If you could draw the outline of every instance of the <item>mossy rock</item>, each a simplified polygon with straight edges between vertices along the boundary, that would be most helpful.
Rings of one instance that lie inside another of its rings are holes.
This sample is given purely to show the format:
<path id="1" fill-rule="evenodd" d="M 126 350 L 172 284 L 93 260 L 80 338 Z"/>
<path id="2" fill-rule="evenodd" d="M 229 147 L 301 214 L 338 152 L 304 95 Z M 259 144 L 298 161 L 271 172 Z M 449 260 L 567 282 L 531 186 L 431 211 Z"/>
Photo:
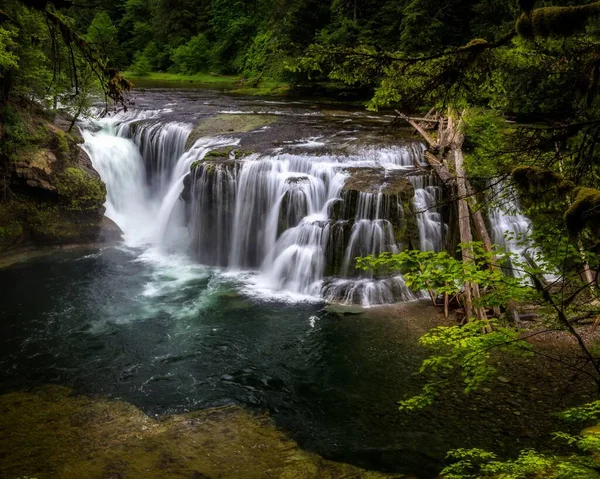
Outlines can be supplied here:
<path id="1" fill-rule="evenodd" d="M 414 198 L 414 188 L 408 179 L 406 179 L 402 173 L 390 173 L 382 168 L 349 168 L 350 177 L 346 181 L 342 189 L 344 191 L 354 191 L 374 194 L 380 192 L 385 195 L 393 196 L 397 196 L 404 200 Z"/>
<path id="2" fill-rule="evenodd" d="M 40 247 L 95 243 L 102 242 L 104 235 L 112 241 L 118 234 L 118 226 L 103 234 L 103 226 L 107 223 L 103 219 L 106 189 L 98 174 L 93 168 L 91 161 L 79 145 L 84 141 L 75 131 L 68 133 L 62 128 L 68 128 L 70 121 L 60 116 L 54 119 L 55 123 L 32 105 L 30 108 L 0 108 L 0 155 L 6 160 L 4 181 L 11 194 L 0 202 L 0 252 L 23 247 Z"/>
<path id="3" fill-rule="evenodd" d="M 57 386 L 47 386 L 28 393 L 16 392 L 0 396 L 0 447 L 3 452 L 0 464 L 0 476 L 10 478 L 26 476 L 48 479 L 102 479 L 110 477 L 156 479 L 168 478 L 295 479 L 329 479 L 345 477 L 368 479 L 398 478 L 402 476 L 367 471 L 347 464 L 328 461 L 315 454 L 306 452 L 276 428 L 268 417 L 251 413 L 236 406 L 208 409 L 186 414 L 169 416 L 157 420 L 149 417 L 129 403 L 73 395 L 70 390 Z"/>
<path id="4" fill-rule="evenodd" d="M 572 6 L 555 6 L 539 8 L 522 14 L 519 18 L 516 25 L 516 30 L 522 37 L 530 39 L 537 37 L 566 37 L 571 36 L 577 33 L 584 33 L 585 27 L 589 20 L 600 15 L 600 2 L 594 2 L 586 5 Z"/>
<path id="5" fill-rule="evenodd" d="M 568 229 L 571 234 L 575 235 L 582 231 L 584 228 L 589 227 L 596 236 L 600 238 L 600 190 L 593 188 L 587 188 L 583 187 L 575 190 L 576 194 L 575 200 L 570 206 L 566 212 L 564 217 Z"/>
<path id="6" fill-rule="evenodd" d="M 202 159 L 194 161 L 190 166 L 190 170 L 194 170 L 204 163 L 207 162 L 222 162 L 232 160 L 240 160 L 255 153 L 250 150 L 242 149 L 232 146 L 210 150 Z"/>
<path id="7" fill-rule="evenodd" d="M 119 231 L 108 231 L 105 239 L 102 226 L 111 222 L 103 217 L 104 207 L 89 210 L 77 209 L 69 210 L 52 198 L 35 198 L 24 196 L 20 196 L 9 201 L 0 202 L 0 251 L 4 250 L 30 242 L 37 246 L 44 246 L 93 243 L 116 240 L 119 236 Z M 111 223 L 109 229 L 115 229 Z"/>
<path id="8" fill-rule="evenodd" d="M 206 137 L 222 136 L 231 134 L 249 132 L 271 124 L 277 121 L 277 116 L 264 114 L 221 114 L 216 116 L 200 120 L 195 126 L 190 134 L 186 143 L 186 149 L 190 149 L 199 138 Z"/>
<path id="9" fill-rule="evenodd" d="M 59 174 L 55 180 L 56 188 L 60 201 L 64 204 L 67 209 L 77 211 L 92 211 L 101 209 L 106 199 L 106 188 L 104 183 L 98 178 L 92 176 L 82 169 L 74 167 L 69 167 Z"/>

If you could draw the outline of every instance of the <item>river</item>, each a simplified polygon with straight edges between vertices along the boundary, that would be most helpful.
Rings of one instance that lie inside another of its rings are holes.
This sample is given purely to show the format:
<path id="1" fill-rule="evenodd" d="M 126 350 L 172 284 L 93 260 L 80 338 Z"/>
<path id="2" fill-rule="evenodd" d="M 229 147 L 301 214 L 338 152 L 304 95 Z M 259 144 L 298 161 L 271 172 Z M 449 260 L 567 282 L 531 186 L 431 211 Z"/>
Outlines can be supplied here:
<path id="1" fill-rule="evenodd" d="M 48 383 L 68 386 L 85 395 L 100 394 L 134 403 L 149 415 L 164 415 L 231 403 L 266 412 L 301 445 L 326 457 L 376 469 L 432 477 L 441 469 L 448 448 L 482 447 L 513 455 L 521 448 L 544 443 L 557 425 L 547 415 L 563 405 L 557 391 L 563 378 L 531 359 L 521 359 L 519 372 L 509 385 L 496 381 L 490 391 L 471 394 L 467 403 L 456 387 L 440 407 L 410 414 L 397 411 L 397 401 L 418 391 L 421 381 L 414 374 L 426 352 L 416 344 L 419 335 L 440 322 L 438 312 L 405 287 L 401 276 L 380 281 L 354 269 L 353 260 L 357 256 L 408 247 L 441 250 L 446 232 L 443 210 L 437 206 L 442 191 L 421 162 L 422 145 L 386 128 L 392 116 L 365 113 L 361 108 L 302 100 L 254 99 L 205 90 L 153 89 L 137 92 L 132 110 L 82 125 L 86 148 L 108 188 L 107 214 L 124 230 L 124 242 L 101 250 L 59 253 L 0 270 L 1 309 L 0 368 L 2 393 Z M 261 116 L 261 126 L 246 132 L 238 126 L 188 142 L 188 136 L 200 121 L 207 131 L 224 123 L 226 117 Z M 230 145 L 248 153 L 242 160 L 221 159 L 199 165 L 189 177 L 190 167 L 210 151 Z M 324 309 L 327 300 L 370 306 L 365 314 L 340 316 Z M 404 199 L 404 211 L 394 210 L 387 187 L 400 184 L 411 189 L 412 199 Z M 533 417 L 514 415 L 538 400 L 530 381 L 552 398 L 537 407 Z M 399 237 L 393 232 L 407 222 L 409 210 L 415 219 L 413 236 Z M 377 304 L 404 301 L 400 307 L 377 308 Z M 343 189 L 351 178 L 360 183 L 356 190 Z M 342 201 L 355 207 L 333 207 Z"/>

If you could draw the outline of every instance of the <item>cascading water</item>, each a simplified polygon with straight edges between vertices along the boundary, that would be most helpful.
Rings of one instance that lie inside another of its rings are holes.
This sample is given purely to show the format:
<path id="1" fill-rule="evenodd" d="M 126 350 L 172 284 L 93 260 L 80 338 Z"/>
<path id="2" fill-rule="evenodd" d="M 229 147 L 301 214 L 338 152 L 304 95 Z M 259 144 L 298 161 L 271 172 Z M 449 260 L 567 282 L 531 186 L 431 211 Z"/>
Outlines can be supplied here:
<path id="1" fill-rule="evenodd" d="M 290 147 L 293 153 L 274 152 L 248 156 L 240 160 L 234 158 L 204 159 L 208 151 L 239 142 L 228 138 L 201 138 L 186 152 L 185 146 L 191 128 L 182 122 L 159 122 L 157 111 L 127 112 L 99 122 L 100 131 L 85 130 L 85 147 L 108 188 L 107 213 L 124 230 L 126 242 L 136 245 L 154 245 L 187 251 L 191 240 L 191 251 L 200 264 L 225 268 L 229 271 L 254 271 L 253 281 L 263 289 L 324 298 L 328 300 L 372 305 L 420 297 L 407 288 L 401 276 L 379 278 L 355 269 L 356 256 L 400 251 L 408 246 L 440 251 L 445 226 L 436 205 L 442 194 L 430 175 L 415 174 L 416 168 L 423 166 L 423 146 L 414 142 L 400 147 L 355 147 L 340 154 L 316 153 L 312 144 L 299 143 Z M 414 222 L 417 239 L 398 236 Z M 187 221 L 189 233 L 183 227 Z"/>
<path id="2" fill-rule="evenodd" d="M 380 191 L 359 191 L 349 186 L 351 176 L 371 189 L 389 180 L 401 184 L 412 193 L 414 187 L 404 170 L 413 170 L 423 151 L 419 146 L 407 148 L 360 149 L 354 154 L 341 155 L 302 153 L 284 153 L 250 157 L 242 161 L 205 162 L 192 172 L 190 195 L 191 205 L 189 216 L 194 248 L 198 262 L 238 270 L 258 269 L 257 280 L 264 288 L 313 296 L 322 294 L 326 299 L 368 305 L 416 298 L 405 285 L 401 277 L 377 279 L 355 269 L 354 264 L 356 256 L 400 251 L 405 246 L 395 234 L 395 227 L 401 228 L 406 215 L 396 193 L 390 193 L 387 187 Z M 434 234 L 428 243 L 433 248 L 441 248 L 441 231 L 433 232 L 436 222 L 439 229 L 443 227 L 440 215 L 435 211 L 436 186 L 426 183 L 419 195 L 428 199 L 427 208 L 431 211 L 417 214 L 429 223 L 418 230 Z M 367 179 L 361 179 L 363 169 L 368 173 Z"/>
<path id="3" fill-rule="evenodd" d="M 183 228 L 183 205 L 178 201 L 183 188 L 183 179 L 188 173 L 193 162 L 201 159 L 213 148 L 236 143 L 238 141 L 224 138 L 206 138 L 196 142 L 189 151 L 185 153 L 185 145 L 191 129 L 190 125 L 178 122 L 158 123 L 154 119 L 157 113 L 152 111 L 121 113 L 85 126 L 83 133 L 85 142 L 83 146 L 107 187 L 107 216 L 114 220 L 123 230 L 126 242 L 131 245 L 149 244 L 163 246 L 182 243 L 182 232 L 177 228 Z"/>
<path id="4" fill-rule="evenodd" d="M 151 223 L 152 214 L 155 207 L 144 179 L 145 175 L 143 160 L 136 146 L 128 139 L 117 137 L 103 130 L 95 133 L 85 130 L 82 135 L 85 141 L 83 148 L 93 160 L 94 166 L 107 186 L 106 215 L 118 224 L 125 234 L 125 240 L 130 242 L 136 239 L 143 241 L 151 235 L 148 227 Z"/>
<path id="5" fill-rule="evenodd" d="M 440 186 L 436 184 L 435 178 L 430 175 L 409 176 L 409 178 L 415 189 L 415 194 L 414 203 L 418 220 L 420 249 L 422 251 L 431 251 L 440 252 L 443 248 L 443 243 L 442 239 L 446 232 L 447 228 L 438 209 L 442 199 L 442 190 Z"/>
<path id="6" fill-rule="evenodd" d="M 527 254 L 536 257 L 539 252 L 530 238 L 532 231 L 532 222 L 522 214 L 516 193 L 512 187 L 506 182 L 494 183 L 491 189 L 495 205 L 489 210 L 489 218 L 491 226 L 491 239 L 493 243 L 498 245 L 508 252 L 513 253 L 519 263 L 528 264 Z M 511 265 L 507 268 L 514 277 L 524 277 L 525 273 L 522 268 Z"/>

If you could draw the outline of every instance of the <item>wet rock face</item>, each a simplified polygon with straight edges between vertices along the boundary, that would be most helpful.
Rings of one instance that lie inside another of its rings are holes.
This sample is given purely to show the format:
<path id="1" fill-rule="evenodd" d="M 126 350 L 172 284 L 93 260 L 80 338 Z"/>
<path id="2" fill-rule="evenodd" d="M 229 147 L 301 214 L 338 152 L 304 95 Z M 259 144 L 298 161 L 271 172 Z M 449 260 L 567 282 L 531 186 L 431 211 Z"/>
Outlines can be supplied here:
<path id="1" fill-rule="evenodd" d="M 413 201 L 415 193 L 414 185 L 406 177 L 406 173 L 399 171 L 391 171 L 380 168 L 352 168 L 347 170 L 350 175 L 341 190 L 341 200 L 334 202 L 330 205 L 329 216 L 335 221 L 346 225 L 343 235 L 349 238 L 349 234 L 346 230 L 350 230 L 354 224 L 362 219 L 378 219 L 389 221 L 394 231 L 395 238 L 401 248 L 418 248 L 419 236 L 417 221 L 415 215 Z M 345 242 L 338 238 L 336 244 L 341 245 Z M 341 235 L 338 227 L 337 235 Z"/>
<path id="2" fill-rule="evenodd" d="M 11 193 L 0 198 L 0 253 L 9 252 L 15 248 L 115 242 L 120 238 L 121 232 L 115 224 L 104 217 L 104 204 L 106 197 L 106 189 L 87 154 L 79 147 L 83 140 L 77 133 L 67 133 L 62 129 L 69 123 L 59 117 L 55 125 L 40 117 L 33 117 L 26 126 L 31 130 L 31 143 L 15 150 L 9 157 L 0 158 L 0 170 L 4 171 L 3 189 Z"/>
<path id="3" fill-rule="evenodd" d="M 16 178 L 24 183 L 28 187 L 40 189 L 49 192 L 56 192 L 56 188 L 52 183 L 52 177 L 57 161 L 57 157 L 52 151 L 44 150 L 40 150 L 28 155 L 20 161 L 16 162 L 14 166 L 14 173 Z"/>
<path id="4" fill-rule="evenodd" d="M 47 386 L 30 393 L 11 393 L 0 396 L 0 448 L 3 452 L 0 470 L 0 477 L 42 477 L 48 479 L 102 479 L 112 477 L 159 478 L 290 479 L 319 479 L 349 477 L 360 479 L 381 479 L 399 477 L 365 470 L 346 464 L 328 461 L 315 454 L 304 451 L 275 427 L 269 417 L 254 414 L 235 406 L 208 409 L 154 420 L 129 403 L 75 396 L 68 389 L 57 386 Z"/>
<path id="5" fill-rule="evenodd" d="M 344 185 L 343 191 L 353 191 L 365 193 L 381 193 L 387 196 L 397 196 L 401 202 L 411 200 L 414 196 L 414 187 L 409 180 L 407 180 L 403 172 L 388 171 L 382 168 L 349 168 L 348 172 L 350 176 Z"/>

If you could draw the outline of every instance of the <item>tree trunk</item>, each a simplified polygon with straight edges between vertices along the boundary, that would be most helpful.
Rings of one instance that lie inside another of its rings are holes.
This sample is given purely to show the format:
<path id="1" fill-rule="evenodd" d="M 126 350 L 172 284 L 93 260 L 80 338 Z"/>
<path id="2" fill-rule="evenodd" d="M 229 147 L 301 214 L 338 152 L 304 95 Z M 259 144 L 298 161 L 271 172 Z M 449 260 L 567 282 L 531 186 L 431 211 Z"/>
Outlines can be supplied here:
<path id="1" fill-rule="evenodd" d="M 472 187 L 468 179 L 466 177 L 465 180 L 466 190 L 469 197 L 468 201 L 469 207 L 471 211 L 475 232 L 478 238 L 483 244 L 486 252 L 491 253 L 492 251 L 492 243 L 481 211 L 478 207 L 477 201 Z"/>
<path id="2" fill-rule="evenodd" d="M 460 239 L 460 243 L 472 243 L 472 238 L 469 209 L 466 199 L 467 195 L 462 151 L 459 145 L 453 145 L 452 150 L 456 173 L 458 213 L 458 219 Z M 465 317 L 467 321 L 470 321 L 473 313 L 471 284 L 465 281 L 464 290 L 464 301 Z M 473 261 L 471 249 L 463 246 L 462 251 L 462 259 L 464 263 L 469 263 Z"/>

